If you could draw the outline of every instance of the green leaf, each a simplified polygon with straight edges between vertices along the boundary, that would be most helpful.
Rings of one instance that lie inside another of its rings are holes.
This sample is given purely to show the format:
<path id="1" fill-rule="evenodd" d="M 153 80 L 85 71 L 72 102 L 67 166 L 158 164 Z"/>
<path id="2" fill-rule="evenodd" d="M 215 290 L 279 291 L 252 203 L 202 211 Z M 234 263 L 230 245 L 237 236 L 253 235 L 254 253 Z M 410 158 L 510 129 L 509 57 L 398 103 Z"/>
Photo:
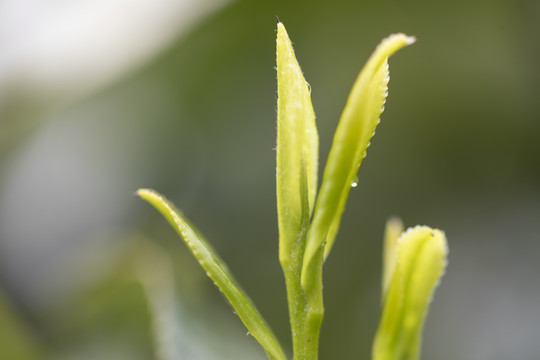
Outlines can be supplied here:
<path id="1" fill-rule="evenodd" d="M 394 34 L 383 40 L 376 49 L 360 73 L 351 91 L 334 136 L 333 142 L 325 169 L 321 187 L 315 208 L 309 236 L 307 242 L 302 273 L 302 285 L 308 287 L 312 281 L 311 277 L 313 266 L 311 262 L 316 261 L 317 254 L 324 246 L 324 257 L 326 258 L 332 246 L 339 227 L 340 221 L 351 186 L 355 180 L 357 172 L 379 120 L 387 94 L 388 74 L 388 57 L 403 47 L 411 44 L 416 40 L 403 34 Z"/>
<path id="2" fill-rule="evenodd" d="M 310 97 L 310 89 L 297 62 L 291 42 L 283 24 L 278 21 L 276 47 L 278 89 L 277 149 L 277 180 L 277 198 L 279 237 L 279 252 L 280 262 L 285 276 L 293 341 L 294 360 L 317 359 L 318 343 L 318 335 L 323 312 L 315 310 L 313 302 L 308 302 L 301 285 L 301 273 L 306 240 L 309 228 L 309 223 L 316 196 L 318 176 L 318 137 L 315 121 L 315 117 Z"/>
<path id="3" fill-rule="evenodd" d="M 393 274 L 384 303 L 383 311 L 373 346 L 373 360 L 415 360 L 419 358 L 421 339 L 421 334 L 425 318 L 434 290 L 444 272 L 447 261 L 447 244 L 445 235 L 442 231 L 424 226 L 418 226 L 405 231 L 398 240 Z"/>
<path id="4" fill-rule="evenodd" d="M 270 329 L 249 298 L 239 286 L 224 263 L 199 233 L 165 197 L 150 189 L 138 189 L 137 195 L 148 202 L 160 212 L 176 231 L 184 241 L 200 264 L 219 289 L 227 298 L 250 333 L 262 346 L 266 351 L 270 359 L 283 360 L 287 358 L 274 334 Z"/>
<path id="5" fill-rule="evenodd" d="M 385 230 L 384 239 L 383 262 L 382 287 L 382 295 L 381 297 L 383 304 L 395 269 L 396 261 L 397 242 L 404 229 L 403 223 L 400 218 L 394 217 L 387 221 Z"/>
<path id="6" fill-rule="evenodd" d="M 310 97 L 310 89 L 303 75 L 295 56 L 293 48 L 284 25 L 280 21 L 277 26 L 278 31 L 276 43 L 278 88 L 277 119 L 276 173 L 277 193 L 278 222 L 280 237 L 280 259 L 288 259 L 299 233 L 308 225 L 315 199 L 317 189 L 318 167 L 318 136 L 315 121 L 315 116 Z"/>

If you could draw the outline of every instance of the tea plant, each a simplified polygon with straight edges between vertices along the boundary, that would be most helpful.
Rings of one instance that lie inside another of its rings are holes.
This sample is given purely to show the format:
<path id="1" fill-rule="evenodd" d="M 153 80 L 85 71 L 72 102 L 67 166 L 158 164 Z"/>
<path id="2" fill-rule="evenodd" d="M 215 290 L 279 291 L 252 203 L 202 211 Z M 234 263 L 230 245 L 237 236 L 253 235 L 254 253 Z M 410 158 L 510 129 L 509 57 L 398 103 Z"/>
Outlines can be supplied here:
<path id="1" fill-rule="evenodd" d="M 318 137 L 309 86 L 305 80 L 295 57 L 290 40 L 283 24 L 277 20 L 277 77 L 278 81 L 277 140 L 277 201 L 279 236 L 279 259 L 285 276 L 293 346 L 293 360 L 317 360 L 319 335 L 324 312 L 322 278 L 323 264 L 334 243 L 351 186 L 356 186 L 356 175 L 380 119 L 387 94 L 388 74 L 388 57 L 400 49 L 413 43 L 415 38 L 400 34 L 391 35 L 380 43 L 360 73 L 352 89 L 336 130 L 318 195 Z M 413 360 L 419 358 L 422 327 L 432 294 L 445 269 L 447 252 L 446 238 L 442 231 L 424 226 L 417 226 L 404 231 L 400 220 L 392 219 L 387 223 L 384 242 L 382 293 L 383 310 L 372 350 L 373 360 Z M 271 330 L 252 302 L 235 280 L 224 263 L 200 233 L 171 202 L 153 190 L 141 189 L 136 193 L 156 208 L 176 230 L 208 275 L 227 298 L 250 333 L 262 346 L 270 359 L 285 360 L 288 356 Z"/>

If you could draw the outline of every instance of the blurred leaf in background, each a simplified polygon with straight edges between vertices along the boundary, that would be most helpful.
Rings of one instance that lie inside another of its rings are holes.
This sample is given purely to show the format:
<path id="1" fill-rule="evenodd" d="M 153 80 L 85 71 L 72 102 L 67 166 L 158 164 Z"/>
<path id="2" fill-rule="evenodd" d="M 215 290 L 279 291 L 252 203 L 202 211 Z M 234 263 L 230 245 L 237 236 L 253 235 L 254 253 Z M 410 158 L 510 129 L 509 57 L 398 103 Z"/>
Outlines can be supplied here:
<path id="1" fill-rule="evenodd" d="M 13 359 L 28 360 L 39 359 L 39 352 L 36 340 L 21 319 L 19 314 L 13 309 L 1 292 L 0 295 L 0 335 L 0 357 L 8 359 Z"/>
<path id="2" fill-rule="evenodd" d="M 179 267 L 173 267 L 173 259 L 165 248 L 143 237 L 133 235 L 126 238 L 126 246 L 109 264 L 109 269 L 98 279 L 64 306 L 57 307 L 48 313 L 46 321 L 48 325 L 47 332 L 52 344 L 49 349 L 49 358 L 74 359 L 96 359 L 113 357 L 117 359 L 156 359 L 160 360 L 189 359 L 218 360 L 224 358 L 238 358 L 263 359 L 255 343 L 250 344 L 251 339 L 245 336 L 244 329 L 233 322 L 234 318 L 230 313 L 230 319 L 205 307 L 205 302 L 197 299 L 200 295 L 197 283 L 189 285 L 179 279 L 178 273 Z M 182 285 L 183 291 L 179 295 L 176 284 Z M 191 295 L 183 294 L 187 288 Z M 239 336 L 233 338 L 235 331 Z"/>
<path id="3" fill-rule="evenodd" d="M 39 4 L 29 1 L 3 1 L 0 15 L 0 277 L 5 297 L 27 318 L 32 334 L 53 348 L 64 349 L 69 345 L 56 343 L 51 328 L 60 324 L 52 314 L 60 304 L 76 303 L 107 269 L 131 238 L 117 235 L 138 230 L 168 250 L 177 273 L 180 304 L 199 302 L 226 318 L 235 318 L 210 285 L 200 279 L 198 269 L 176 240 L 174 232 L 129 195 L 139 186 L 158 188 L 183 207 L 185 214 L 202 228 L 283 340 L 289 337 L 285 293 L 277 257 L 277 222 L 274 202 L 276 78 L 274 68 L 275 14 L 288 23 L 288 30 L 295 35 L 296 53 L 310 82 L 320 136 L 321 154 L 326 154 L 345 99 L 359 69 L 379 39 L 395 31 L 418 36 L 415 51 L 403 53 L 393 67 L 388 106 L 367 157 L 343 219 L 340 240 L 325 268 L 326 318 L 322 331 L 321 358 L 347 358 L 359 353 L 367 360 L 377 320 L 380 269 L 381 235 L 388 216 L 402 214 L 406 224 L 422 221 L 445 229 L 450 240 L 452 272 L 447 275 L 426 325 L 423 355 L 425 359 L 532 359 L 540 357 L 535 334 L 540 332 L 537 304 L 540 300 L 537 225 L 540 213 L 540 110 L 538 106 L 540 73 L 539 2 L 526 0 L 428 1 L 300 1 L 172 2 L 163 0 L 146 5 L 113 1 Z M 94 75 L 99 62 L 114 56 L 117 49 L 120 54 L 101 76 Z M 149 336 L 142 355 L 152 358 L 150 329 L 145 329 L 137 339 Z M 94 327 L 107 330 L 127 320 L 119 316 L 114 322 Z M 115 304 L 114 295 L 105 295 L 96 307 Z M 196 287 L 197 302 L 186 295 Z M 83 340 L 84 326 L 73 330 Z M 102 351 L 113 354 L 110 343 Z M 110 40 L 99 48 L 99 38 Z M 150 323 L 141 316 L 141 328 Z M 40 52 L 30 51 L 37 42 Z M 142 43 L 153 45 L 132 50 Z"/>

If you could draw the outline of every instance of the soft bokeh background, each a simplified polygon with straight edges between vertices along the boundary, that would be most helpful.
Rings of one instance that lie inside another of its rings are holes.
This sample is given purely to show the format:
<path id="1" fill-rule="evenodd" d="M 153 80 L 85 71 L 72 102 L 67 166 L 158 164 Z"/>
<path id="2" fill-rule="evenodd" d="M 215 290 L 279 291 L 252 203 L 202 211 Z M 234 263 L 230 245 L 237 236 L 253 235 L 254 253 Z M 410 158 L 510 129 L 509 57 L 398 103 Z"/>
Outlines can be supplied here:
<path id="1" fill-rule="evenodd" d="M 359 174 L 359 185 L 351 194 L 336 246 L 325 266 L 325 316 L 321 340 L 321 359 L 368 359 L 379 314 L 381 240 L 385 220 L 399 214 L 408 226 L 426 224 L 444 229 L 449 239 L 450 263 L 425 325 L 423 359 L 540 359 L 540 260 L 540 107 L 540 2 L 531 0 L 427 1 L 238 1 L 229 0 L 87 1 L 4 0 L 0 5 L 0 359 L 264 359 L 263 353 L 163 219 L 146 204 L 131 195 L 139 187 L 152 187 L 169 196 L 210 239 L 286 346 L 290 347 L 284 285 L 277 258 L 277 231 L 275 201 L 275 14 L 286 24 L 305 75 L 311 85 L 321 142 L 321 171 L 329 149 L 334 128 L 355 76 L 380 39 L 397 30 L 418 36 L 418 43 L 390 59 L 390 94 L 380 127 Z"/>

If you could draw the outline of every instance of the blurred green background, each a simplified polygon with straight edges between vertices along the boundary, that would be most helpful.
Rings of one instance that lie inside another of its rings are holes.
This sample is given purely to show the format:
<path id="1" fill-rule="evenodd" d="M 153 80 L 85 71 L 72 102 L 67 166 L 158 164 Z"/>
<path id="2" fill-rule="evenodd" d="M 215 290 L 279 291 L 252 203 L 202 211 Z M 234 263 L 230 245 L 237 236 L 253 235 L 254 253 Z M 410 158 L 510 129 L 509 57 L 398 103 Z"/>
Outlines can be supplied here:
<path id="1" fill-rule="evenodd" d="M 49 2 L 6 0 L 0 6 L 0 340 L 0 359 L 264 359 L 264 355 L 165 221 L 149 206 L 131 195 L 139 187 L 154 187 L 174 201 L 215 246 L 286 346 L 290 348 L 284 281 L 277 259 L 277 225 L 275 199 L 275 14 L 286 25 L 311 91 L 320 134 L 322 171 L 337 122 L 353 80 L 380 39 L 397 31 L 418 36 L 418 42 L 390 59 L 389 97 L 380 125 L 359 174 L 359 186 L 352 190 L 336 245 L 324 269 L 326 311 L 321 337 L 321 359 L 368 359 L 379 314 L 382 233 L 387 217 L 401 215 L 406 225 L 425 224 L 445 230 L 450 244 L 449 265 L 426 322 L 423 359 L 539 359 L 540 322 L 540 236 L 538 230 L 540 214 L 540 2 L 531 0 L 427 1 L 289 1 L 161 0 L 153 2 L 104 1 Z"/>

